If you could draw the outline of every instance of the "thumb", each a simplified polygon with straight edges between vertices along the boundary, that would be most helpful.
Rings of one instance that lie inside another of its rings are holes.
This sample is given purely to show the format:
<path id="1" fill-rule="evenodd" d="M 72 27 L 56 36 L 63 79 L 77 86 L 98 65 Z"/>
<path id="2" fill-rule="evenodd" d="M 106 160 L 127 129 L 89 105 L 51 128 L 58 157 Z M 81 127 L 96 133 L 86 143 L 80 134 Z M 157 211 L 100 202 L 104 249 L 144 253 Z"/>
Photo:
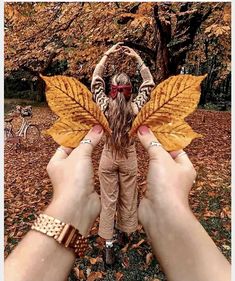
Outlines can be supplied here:
<path id="1" fill-rule="evenodd" d="M 150 159 L 153 159 L 163 161 L 168 158 L 171 159 L 171 157 L 168 153 L 161 145 L 151 130 L 146 126 L 140 126 L 138 130 L 138 137 L 141 143 L 144 147 L 145 149 L 148 153 L 150 157 Z"/>
<path id="2" fill-rule="evenodd" d="M 82 156 L 90 157 L 95 146 L 98 144 L 102 137 L 103 133 L 103 129 L 101 125 L 95 125 L 88 133 L 80 143 L 78 147 L 74 149 L 70 156 L 75 156 L 76 158 Z"/>

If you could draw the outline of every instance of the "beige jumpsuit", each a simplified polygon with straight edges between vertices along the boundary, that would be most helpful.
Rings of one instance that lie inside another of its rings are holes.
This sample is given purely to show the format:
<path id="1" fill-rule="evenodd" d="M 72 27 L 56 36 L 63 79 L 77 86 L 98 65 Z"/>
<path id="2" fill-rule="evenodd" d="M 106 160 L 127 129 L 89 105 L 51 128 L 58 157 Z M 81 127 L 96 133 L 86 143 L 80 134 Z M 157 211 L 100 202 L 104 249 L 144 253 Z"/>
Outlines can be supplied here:
<path id="1" fill-rule="evenodd" d="M 136 231 L 138 223 L 137 214 L 137 160 L 135 146 L 133 143 L 128 149 L 128 159 L 116 156 L 115 159 L 110 151 L 105 144 L 102 154 L 99 166 L 99 175 L 101 194 L 101 205 L 102 207 L 100 217 L 99 230 L 98 234 L 105 239 L 112 239 L 113 235 L 115 215 L 116 213 L 116 228 L 124 232 L 130 233 Z M 105 93 L 105 84 L 102 78 L 104 69 L 103 65 L 99 63 L 96 67 L 93 74 L 91 88 L 94 100 L 100 107 L 103 112 L 107 115 L 106 110 L 109 102 L 109 98 Z M 148 101 L 150 93 L 154 86 L 154 81 L 148 68 L 144 64 L 140 70 L 143 81 L 139 89 L 138 95 L 133 101 L 133 110 L 136 115 L 143 105 Z"/>

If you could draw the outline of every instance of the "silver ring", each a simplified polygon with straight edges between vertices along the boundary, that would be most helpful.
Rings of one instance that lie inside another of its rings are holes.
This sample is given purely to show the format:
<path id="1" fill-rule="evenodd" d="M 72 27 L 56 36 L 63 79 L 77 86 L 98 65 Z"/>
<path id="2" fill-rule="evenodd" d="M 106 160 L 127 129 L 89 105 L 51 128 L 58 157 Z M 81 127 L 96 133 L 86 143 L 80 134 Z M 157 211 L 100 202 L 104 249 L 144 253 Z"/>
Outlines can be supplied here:
<path id="1" fill-rule="evenodd" d="M 186 155 L 188 154 L 184 151 L 180 153 L 173 159 L 175 159 L 184 155 Z"/>
<path id="2" fill-rule="evenodd" d="M 80 144 L 89 144 L 93 146 L 93 145 L 90 139 L 85 139 L 81 141 Z"/>
<path id="3" fill-rule="evenodd" d="M 151 141 L 149 145 L 148 149 L 153 146 L 163 146 L 157 141 Z"/>
<path id="4" fill-rule="evenodd" d="M 60 147 L 58 147 L 57 150 L 58 151 L 62 152 L 66 154 L 68 156 L 67 152 L 62 148 Z"/>

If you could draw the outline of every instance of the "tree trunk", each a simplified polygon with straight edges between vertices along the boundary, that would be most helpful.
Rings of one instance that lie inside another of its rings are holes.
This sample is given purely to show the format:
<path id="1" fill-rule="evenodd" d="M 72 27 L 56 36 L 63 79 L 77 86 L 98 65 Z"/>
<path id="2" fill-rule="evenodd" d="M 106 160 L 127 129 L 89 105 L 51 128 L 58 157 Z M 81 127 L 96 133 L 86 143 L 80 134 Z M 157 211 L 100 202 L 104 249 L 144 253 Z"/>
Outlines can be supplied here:
<path id="1" fill-rule="evenodd" d="M 169 77 L 170 74 L 169 69 L 170 57 L 167 45 L 171 37 L 171 26 L 169 25 L 165 25 L 160 21 L 159 8 L 158 4 L 157 3 L 154 7 L 154 15 L 156 27 L 155 29 L 156 31 L 156 43 L 157 41 L 156 50 L 156 56 L 155 60 L 156 64 L 156 69 L 154 77 L 157 84 Z M 169 6 L 165 5 L 165 11 L 168 7 L 169 10 Z"/>
<path id="2" fill-rule="evenodd" d="M 36 99 L 37 102 L 44 102 L 46 100 L 45 95 L 45 84 L 43 80 L 39 77 L 38 78 L 38 85 Z"/>
<path id="3" fill-rule="evenodd" d="M 155 57 L 156 65 L 155 82 L 158 83 L 172 75 L 176 75 L 179 74 L 185 62 L 186 56 L 188 52 L 196 34 L 202 23 L 208 16 L 211 12 L 211 8 L 205 9 L 200 9 L 203 3 L 195 9 L 192 3 L 183 3 L 181 4 L 179 13 L 175 16 L 176 22 L 176 26 L 174 31 L 172 31 L 172 19 L 174 15 L 171 9 L 171 4 L 163 3 L 159 3 L 154 6 L 154 14 L 156 29 L 156 59 Z"/>

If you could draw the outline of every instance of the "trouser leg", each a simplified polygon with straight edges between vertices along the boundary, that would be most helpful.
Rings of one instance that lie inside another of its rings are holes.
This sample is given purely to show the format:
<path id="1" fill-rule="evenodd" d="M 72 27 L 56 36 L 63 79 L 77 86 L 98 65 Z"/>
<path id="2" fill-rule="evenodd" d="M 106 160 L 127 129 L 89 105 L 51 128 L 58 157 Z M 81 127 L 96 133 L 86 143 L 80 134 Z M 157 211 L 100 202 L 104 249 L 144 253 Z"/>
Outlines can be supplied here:
<path id="1" fill-rule="evenodd" d="M 136 231 L 138 225 L 137 210 L 137 193 L 138 195 L 137 188 L 137 161 L 136 154 L 137 153 L 133 152 L 123 165 L 122 164 L 119 170 L 119 185 L 120 185 L 118 202 L 117 211 L 117 222 L 116 224 L 117 228 L 124 232 L 130 233 Z"/>
<path id="2" fill-rule="evenodd" d="M 112 239 L 113 235 L 114 225 L 114 219 L 116 211 L 116 205 L 118 197 L 119 190 L 118 179 L 118 174 L 115 168 L 111 158 L 107 157 L 106 152 L 104 151 L 101 158 L 99 169 L 99 175 L 101 194 L 101 210 L 99 228 L 98 234 L 105 239 Z"/>

